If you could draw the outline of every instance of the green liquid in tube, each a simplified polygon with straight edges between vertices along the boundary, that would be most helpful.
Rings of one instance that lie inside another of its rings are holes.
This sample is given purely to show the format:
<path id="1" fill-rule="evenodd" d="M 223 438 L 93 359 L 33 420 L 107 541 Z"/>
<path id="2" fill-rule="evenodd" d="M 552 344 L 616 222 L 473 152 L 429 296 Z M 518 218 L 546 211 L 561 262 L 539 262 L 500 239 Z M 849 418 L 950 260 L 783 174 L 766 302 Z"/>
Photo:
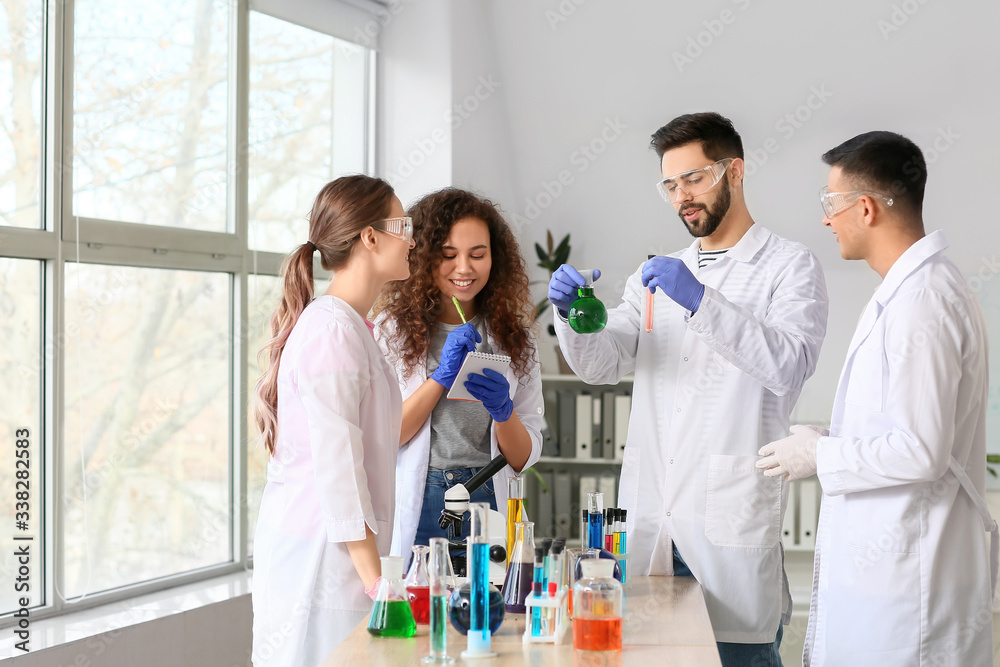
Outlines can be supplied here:
<path id="1" fill-rule="evenodd" d="M 430 604 L 430 641 L 432 654 L 436 657 L 443 657 L 446 653 L 447 646 L 446 645 L 447 607 L 447 599 L 445 595 L 439 596 L 432 596 Z"/>

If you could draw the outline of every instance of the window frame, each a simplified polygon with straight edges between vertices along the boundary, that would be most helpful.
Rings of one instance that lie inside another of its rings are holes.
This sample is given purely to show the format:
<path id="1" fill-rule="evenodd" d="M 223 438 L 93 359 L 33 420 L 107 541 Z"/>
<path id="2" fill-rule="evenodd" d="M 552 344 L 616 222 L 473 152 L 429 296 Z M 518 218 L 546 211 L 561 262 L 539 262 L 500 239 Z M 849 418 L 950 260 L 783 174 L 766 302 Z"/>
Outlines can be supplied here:
<path id="1" fill-rule="evenodd" d="M 248 396 L 248 348 L 248 280 L 251 275 L 279 276 L 284 254 L 248 249 L 249 22 L 251 10 L 341 39 L 345 38 L 308 21 L 306 13 L 296 18 L 255 6 L 248 0 L 229 0 L 226 225 L 229 232 L 210 232 L 73 216 L 73 156 L 74 0 L 42 1 L 43 21 L 41 80 L 42 130 L 39 229 L 0 227 L 0 256 L 42 261 L 41 420 L 41 430 L 34 442 L 43 467 L 39 535 L 44 535 L 43 556 L 34 567 L 44 567 L 42 603 L 31 608 L 32 618 L 39 619 L 114 602 L 252 568 L 248 547 L 247 459 Z M 56 343 L 65 337 L 65 267 L 77 261 L 84 263 L 227 273 L 230 286 L 229 322 L 231 346 L 229 360 L 229 441 L 230 561 L 87 595 L 82 599 L 61 600 L 56 592 L 65 590 L 63 502 L 66 440 L 64 430 L 65 389 L 64 352 Z M 377 141 L 375 136 L 378 43 L 359 45 L 369 49 L 365 77 L 365 173 L 374 174 Z M 363 10 L 372 21 L 381 6 L 362 0 L 338 0 L 347 13 Z M 17 624 L 13 614 L 0 615 L 0 629 Z M 329 278 L 314 259 L 316 279 Z"/>

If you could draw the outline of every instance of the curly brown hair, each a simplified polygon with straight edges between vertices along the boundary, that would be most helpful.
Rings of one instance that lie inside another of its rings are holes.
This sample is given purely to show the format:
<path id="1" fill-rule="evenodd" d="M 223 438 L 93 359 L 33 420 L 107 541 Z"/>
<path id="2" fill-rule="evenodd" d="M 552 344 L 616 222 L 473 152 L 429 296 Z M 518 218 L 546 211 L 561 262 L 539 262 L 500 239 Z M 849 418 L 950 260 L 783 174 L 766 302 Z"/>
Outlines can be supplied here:
<path id="1" fill-rule="evenodd" d="M 505 353 L 511 355 L 515 376 L 524 381 L 536 356 L 533 334 L 534 312 L 526 266 L 517 241 L 495 204 L 471 192 L 455 188 L 447 188 L 425 196 L 409 209 L 413 222 L 415 247 L 409 253 L 410 277 L 404 281 L 387 283 L 375 304 L 374 313 L 392 320 L 394 325 L 390 347 L 404 363 L 407 378 L 424 361 L 432 338 L 437 328 L 439 310 L 445 300 L 434 278 L 442 260 L 442 248 L 456 222 L 467 217 L 484 221 L 489 229 L 492 266 L 488 281 L 475 298 L 476 310 L 484 319 L 487 329 Z"/>

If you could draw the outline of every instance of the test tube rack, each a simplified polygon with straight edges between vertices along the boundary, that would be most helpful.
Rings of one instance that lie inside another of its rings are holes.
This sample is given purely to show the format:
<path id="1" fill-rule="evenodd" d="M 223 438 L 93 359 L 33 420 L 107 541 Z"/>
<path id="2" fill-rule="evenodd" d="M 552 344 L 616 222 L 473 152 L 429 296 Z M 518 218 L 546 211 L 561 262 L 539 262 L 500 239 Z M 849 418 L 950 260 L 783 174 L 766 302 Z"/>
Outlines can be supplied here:
<path id="1" fill-rule="evenodd" d="M 523 637 L 523 644 L 536 643 L 549 643 L 560 644 L 564 643 L 570 624 L 568 613 L 568 597 L 570 590 L 562 587 L 555 597 L 538 598 L 530 594 L 525 598 L 526 614 L 526 625 Z M 549 632 L 538 635 L 532 635 L 532 608 L 539 608 L 544 615 L 549 610 L 554 610 L 554 619 L 550 619 L 548 626 Z"/>

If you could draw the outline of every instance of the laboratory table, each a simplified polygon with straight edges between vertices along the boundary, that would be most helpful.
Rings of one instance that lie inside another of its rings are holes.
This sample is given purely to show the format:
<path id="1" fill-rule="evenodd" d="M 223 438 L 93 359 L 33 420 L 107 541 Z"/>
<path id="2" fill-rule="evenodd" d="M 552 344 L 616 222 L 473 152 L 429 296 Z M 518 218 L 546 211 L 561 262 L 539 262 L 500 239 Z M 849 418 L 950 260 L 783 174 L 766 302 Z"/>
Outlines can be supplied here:
<path id="1" fill-rule="evenodd" d="M 640 665 L 644 667 L 665 662 L 673 667 L 712 667 L 721 665 L 701 587 L 693 577 L 633 577 L 625 592 L 625 612 L 623 634 L 623 649 L 620 653 L 575 651 L 572 647 L 572 629 L 565 635 L 564 644 L 522 644 L 525 621 L 524 614 L 508 614 L 492 640 L 492 648 L 499 656 L 488 659 L 464 660 L 459 656 L 466 646 L 466 638 L 448 624 L 448 655 L 457 658 L 456 665 L 466 664 L 499 667 L 516 665 L 568 667 L 602 667 Z M 343 643 L 324 660 L 320 667 L 392 667 L 421 665 L 421 658 L 429 654 L 428 626 L 418 626 L 416 636 L 408 639 L 376 638 L 367 633 L 367 620 L 357 626 Z"/>

